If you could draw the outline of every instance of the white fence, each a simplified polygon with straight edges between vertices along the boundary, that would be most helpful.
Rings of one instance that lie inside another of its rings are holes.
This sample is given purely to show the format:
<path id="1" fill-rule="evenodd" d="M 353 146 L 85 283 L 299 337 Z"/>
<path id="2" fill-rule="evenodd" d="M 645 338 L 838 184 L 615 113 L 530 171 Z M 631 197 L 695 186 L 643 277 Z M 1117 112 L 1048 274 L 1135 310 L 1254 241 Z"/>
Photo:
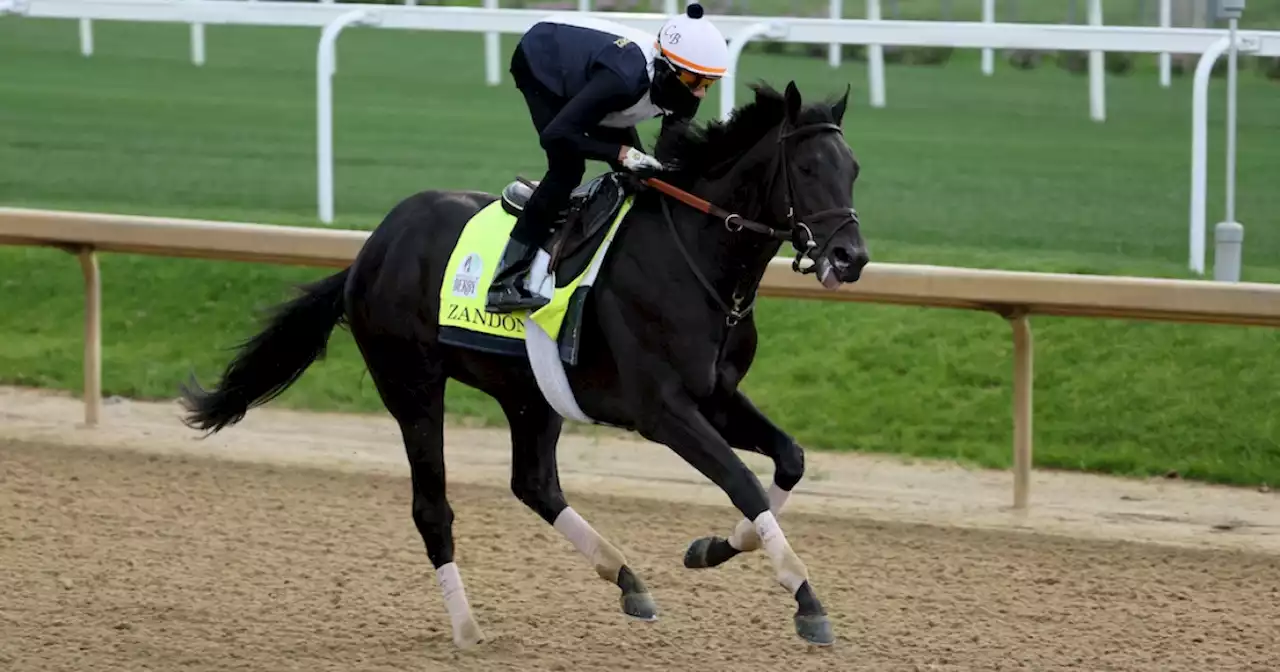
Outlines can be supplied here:
<path id="1" fill-rule="evenodd" d="M 721 115 L 727 115 L 734 105 L 738 55 L 749 40 L 764 36 L 790 43 L 920 46 L 985 49 L 1090 51 L 1090 108 L 1093 119 L 1105 120 L 1105 89 L 1101 55 L 1105 50 L 1163 54 L 1183 52 L 1202 54 L 1194 82 L 1189 240 L 1190 269 L 1204 274 L 1207 170 L 1207 97 L 1210 69 L 1232 43 L 1225 30 L 1128 26 L 1020 24 L 982 22 L 900 21 L 718 15 L 711 17 L 730 40 L 733 62 L 721 88 Z M 213 24 L 325 27 L 317 51 L 317 192 L 319 220 L 333 222 L 332 110 L 330 78 L 334 70 L 336 38 L 350 24 L 409 30 L 520 34 L 547 13 L 540 10 L 289 2 L 238 2 L 203 0 L 0 0 L 0 12 L 47 18 L 89 20 L 189 23 L 193 25 L 193 62 L 204 62 L 202 33 L 197 54 L 194 26 Z M 1280 31 L 1238 31 L 1234 43 L 1240 52 L 1280 57 Z M 653 33 L 667 15 L 609 12 L 600 15 Z M 868 68 L 872 105 L 884 105 L 883 63 Z M 491 84 L 497 80 L 497 40 L 485 39 L 486 69 Z M 1092 22 L 1101 23 L 1099 0 L 1090 0 L 1099 10 L 1090 12 Z M 1234 136 L 1234 118 L 1228 120 L 1228 137 Z M 1227 185 L 1228 196 L 1234 195 L 1234 185 Z"/>

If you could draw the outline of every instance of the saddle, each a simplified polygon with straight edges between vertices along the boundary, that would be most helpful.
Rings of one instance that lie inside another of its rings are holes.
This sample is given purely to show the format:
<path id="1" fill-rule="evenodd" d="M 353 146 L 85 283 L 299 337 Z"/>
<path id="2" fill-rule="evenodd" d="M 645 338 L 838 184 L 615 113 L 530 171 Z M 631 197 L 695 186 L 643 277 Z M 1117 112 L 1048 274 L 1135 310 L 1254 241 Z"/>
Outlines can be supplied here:
<path id="1" fill-rule="evenodd" d="M 530 356 L 546 367 L 550 357 L 574 366 L 578 358 L 585 302 L 615 236 L 632 204 L 632 193 L 638 186 L 627 173 L 606 173 L 574 189 L 570 203 L 546 247 L 535 259 L 539 271 L 548 270 L 555 287 L 540 286 L 540 291 L 551 290 L 548 303 L 537 310 L 503 314 L 487 312 L 484 299 L 497 264 L 510 240 L 509 234 L 537 185 L 520 177 L 505 187 L 500 198 L 489 202 L 467 221 L 445 267 L 439 303 L 439 342 L 461 348 L 515 356 Z M 525 348 L 534 348 L 539 354 L 534 358 Z"/>
<path id="2" fill-rule="evenodd" d="M 580 185 L 571 192 L 569 206 L 564 215 L 555 221 L 555 231 L 544 246 L 550 257 L 550 270 L 556 273 L 556 287 L 562 287 L 578 275 L 589 262 L 607 227 L 612 222 L 633 188 L 627 173 L 607 172 Z M 518 218 L 539 183 L 518 177 L 501 190 L 501 205 L 507 213 Z"/>

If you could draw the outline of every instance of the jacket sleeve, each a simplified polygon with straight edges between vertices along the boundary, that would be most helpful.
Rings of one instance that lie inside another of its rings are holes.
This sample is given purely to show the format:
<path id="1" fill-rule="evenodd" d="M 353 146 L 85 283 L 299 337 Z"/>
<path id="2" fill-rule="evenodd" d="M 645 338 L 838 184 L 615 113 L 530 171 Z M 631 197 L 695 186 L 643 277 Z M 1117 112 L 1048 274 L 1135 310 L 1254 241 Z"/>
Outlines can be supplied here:
<path id="1" fill-rule="evenodd" d="M 598 68 L 591 76 L 584 88 L 566 104 L 540 134 L 540 144 L 547 151 L 571 151 L 585 157 L 605 161 L 616 161 L 622 145 L 616 142 L 606 142 L 589 136 L 588 132 L 597 126 L 604 117 L 610 113 L 630 106 L 642 97 L 643 91 L 638 92 L 609 68 Z"/>

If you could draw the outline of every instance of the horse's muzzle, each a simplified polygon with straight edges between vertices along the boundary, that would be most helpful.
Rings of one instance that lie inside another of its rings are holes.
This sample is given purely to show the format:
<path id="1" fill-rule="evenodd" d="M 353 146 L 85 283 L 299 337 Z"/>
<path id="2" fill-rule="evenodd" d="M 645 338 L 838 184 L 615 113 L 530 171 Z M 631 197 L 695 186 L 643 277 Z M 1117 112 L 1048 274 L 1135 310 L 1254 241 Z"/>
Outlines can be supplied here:
<path id="1" fill-rule="evenodd" d="M 856 282 L 860 277 L 863 269 L 869 261 L 869 256 L 864 246 L 849 241 L 833 246 L 831 250 L 819 260 L 817 271 L 818 279 L 824 287 L 830 290 L 837 289 L 841 284 Z"/>

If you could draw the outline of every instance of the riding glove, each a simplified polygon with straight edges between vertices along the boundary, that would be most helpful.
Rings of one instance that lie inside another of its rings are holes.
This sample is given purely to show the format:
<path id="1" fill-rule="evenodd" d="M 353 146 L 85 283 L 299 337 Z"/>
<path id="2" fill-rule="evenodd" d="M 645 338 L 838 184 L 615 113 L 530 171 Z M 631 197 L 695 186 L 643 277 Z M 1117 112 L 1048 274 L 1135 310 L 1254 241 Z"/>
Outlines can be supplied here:
<path id="1" fill-rule="evenodd" d="M 655 158 L 633 147 L 629 147 L 622 160 L 622 165 L 633 172 L 641 169 L 664 170 L 666 167 L 659 161 Z"/>

